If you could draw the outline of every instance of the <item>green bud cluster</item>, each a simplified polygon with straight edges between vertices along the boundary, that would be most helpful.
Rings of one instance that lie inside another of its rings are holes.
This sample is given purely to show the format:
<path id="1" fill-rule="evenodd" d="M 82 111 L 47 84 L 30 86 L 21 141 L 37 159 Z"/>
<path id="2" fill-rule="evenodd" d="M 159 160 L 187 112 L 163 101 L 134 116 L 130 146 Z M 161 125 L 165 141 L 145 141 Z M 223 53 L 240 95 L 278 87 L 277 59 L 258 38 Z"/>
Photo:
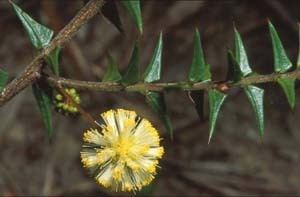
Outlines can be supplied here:
<path id="1" fill-rule="evenodd" d="M 71 89 L 65 88 L 65 92 L 70 96 L 70 98 L 69 98 L 65 98 L 63 95 L 59 94 L 59 93 L 55 95 L 54 99 L 54 103 L 55 107 L 56 108 L 58 112 L 69 114 L 77 114 L 78 112 L 78 110 L 76 106 L 75 107 L 72 101 L 70 101 L 70 100 L 71 97 L 75 103 L 80 104 L 81 101 L 80 96 L 74 88 L 69 88 Z"/>

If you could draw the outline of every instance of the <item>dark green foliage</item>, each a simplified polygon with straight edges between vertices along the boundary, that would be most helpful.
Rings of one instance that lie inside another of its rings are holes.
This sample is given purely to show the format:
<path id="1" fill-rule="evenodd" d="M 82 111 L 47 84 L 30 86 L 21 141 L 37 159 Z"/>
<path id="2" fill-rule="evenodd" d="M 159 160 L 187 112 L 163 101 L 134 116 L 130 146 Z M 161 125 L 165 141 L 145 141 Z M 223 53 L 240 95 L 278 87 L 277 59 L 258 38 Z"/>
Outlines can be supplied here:
<path id="1" fill-rule="evenodd" d="M 189 81 L 194 82 L 204 81 L 209 80 L 211 79 L 210 66 L 205 63 L 205 61 L 203 51 L 201 44 L 200 35 L 198 30 L 196 28 L 194 38 L 194 48 L 192 66 L 191 64 L 190 69 L 188 77 Z"/>
<path id="2" fill-rule="evenodd" d="M 277 81 L 282 88 L 285 94 L 289 104 L 292 109 L 295 107 L 296 94 L 295 93 L 295 79 L 283 78 L 279 78 Z"/>
<path id="3" fill-rule="evenodd" d="M 8 73 L 5 71 L 1 69 L 0 70 L 0 93 L 2 91 L 6 84 L 8 80 Z"/>
<path id="4" fill-rule="evenodd" d="M 108 59 L 108 68 L 103 78 L 103 82 L 119 82 L 125 85 L 133 85 L 141 80 L 145 83 L 152 83 L 161 80 L 163 41 L 161 32 L 149 64 L 141 77 L 139 71 L 139 49 L 136 43 L 124 77 L 122 77 L 115 62 L 110 55 Z M 253 74 L 241 36 L 235 27 L 234 29 L 234 48 L 233 52 L 229 51 L 228 56 L 229 68 L 227 78 L 229 86 L 238 84 L 242 84 L 243 80 Z M 206 63 L 199 32 L 196 28 L 194 38 L 194 45 L 193 58 L 188 75 L 187 87 L 191 87 L 196 83 L 211 83 L 211 76 L 210 65 Z M 22 10 L 16 4 L 12 3 L 14 10 L 21 21 L 32 43 L 37 49 L 41 49 L 49 44 L 53 36 L 53 31 L 38 23 Z M 216 83 L 207 90 L 208 94 L 209 112 L 209 142 L 214 133 L 218 116 L 222 105 L 228 95 Z M 274 57 L 274 69 L 276 73 L 284 73 L 292 69 L 292 64 L 286 53 L 276 30 L 270 21 L 269 27 Z M 264 135 L 264 90 L 258 87 L 251 85 L 244 85 L 242 88 L 249 100 L 255 113 L 259 129 L 260 136 Z M 158 114 L 172 138 L 173 133 L 170 119 L 167 112 L 167 108 L 164 96 L 164 92 L 156 92 L 140 89 L 141 93 L 145 94 L 146 100 L 149 104 Z M 49 96 L 39 84 L 34 84 L 32 88 L 49 135 L 52 135 L 51 101 Z M 295 80 L 287 76 L 283 76 L 276 79 L 286 95 L 290 107 L 294 109 L 295 103 Z M 143 27 L 140 4 L 140 0 L 128 0 L 121 1 L 133 18 L 141 34 Z M 115 1 L 109 1 L 102 9 L 103 14 L 122 32 L 122 28 Z M 204 98 L 204 94 L 205 90 L 198 90 L 189 92 L 200 118 L 203 118 Z M 60 48 L 56 48 L 46 59 L 48 64 L 55 75 L 59 75 L 59 62 Z M 4 87 L 8 78 L 8 74 L 0 69 L 0 92 Z M 300 48 L 297 63 L 298 70 L 300 66 Z M 117 13 L 113 16 L 108 10 L 112 10 Z"/>
<path id="5" fill-rule="evenodd" d="M 37 84 L 33 84 L 32 87 L 33 93 L 35 97 L 40 111 L 46 128 L 48 136 L 50 139 L 53 133 L 52 120 L 51 108 L 52 104 L 51 99 L 44 90 L 44 88 L 42 88 Z"/>
<path id="6" fill-rule="evenodd" d="M 153 55 L 149 64 L 145 71 L 143 76 L 144 82 L 150 83 L 156 81 L 160 80 L 161 76 L 161 70 L 162 52 L 163 44 L 162 37 L 162 33 L 160 33 L 159 39 L 155 48 Z M 173 138 L 173 134 L 171 122 L 167 114 L 167 110 L 163 93 L 151 92 L 150 91 L 146 93 L 146 100 L 149 105 L 157 112 L 160 117 L 161 120 L 164 124 L 167 130 L 170 134 L 172 139 Z"/>
<path id="7" fill-rule="evenodd" d="M 263 101 L 264 97 L 264 90 L 255 86 L 248 86 L 244 88 L 244 90 L 250 102 L 255 113 L 257 122 L 258 124 L 260 135 L 263 136 L 264 132 L 264 105 Z"/>
<path id="8" fill-rule="evenodd" d="M 200 90 L 196 91 L 191 91 L 190 90 L 189 95 L 193 102 L 195 106 L 195 108 L 199 117 L 200 120 L 204 120 L 204 92 L 203 90 Z"/>
<path id="9" fill-rule="evenodd" d="M 59 70 L 59 60 L 60 56 L 61 48 L 55 48 L 49 55 L 46 59 L 47 64 L 49 65 L 52 71 L 55 75 L 59 76 L 60 71 Z"/>
<path id="10" fill-rule="evenodd" d="M 240 77 L 244 77 L 252 73 L 252 71 L 249 65 L 249 63 L 246 51 L 240 35 L 236 28 L 234 28 L 235 37 L 234 42 L 234 56 L 236 61 L 239 66 L 239 73 Z"/>
<path id="11" fill-rule="evenodd" d="M 300 67 L 300 23 L 298 23 L 298 52 L 297 63 L 296 63 L 298 70 Z"/>
<path id="12" fill-rule="evenodd" d="M 199 31 L 196 28 L 194 39 L 194 49 L 192 65 L 191 64 L 188 77 L 189 81 L 194 82 L 200 82 L 211 81 L 210 65 L 205 62 L 204 54 L 202 49 Z M 211 90 L 208 92 L 209 110 L 209 125 L 210 123 L 209 141 L 210 141 L 214 132 L 215 127 L 218 115 L 221 107 L 227 95 L 216 90 Z M 198 91 L 193 91 L 189 94 L 195 103 L 195 107 L 200 118 L 202 120 L 204 115 L 203 109 L 204 111 L 204 90 Z"/>
<path id="13" fill-rule="evenodd" d="M 51 40 L 53 35 L 53 31 L 50 29 L 40 24 L 33 19 L 19 7 L 15 4 L 11 2 L 15 11 L 17 15 L 21 21 L 30 39 L 32 44 L 38 49 L 40 49 L 44 47 L 49 44 Z"/>
<path id="14" fill-rule="evenodd" d="M 239 64 L 235 58 L 232 52 L 232 51 L 229 50 L 227 54 L 228 61 L 228 65 L 227 80 L 231 80 L 232 81 L 237 82 L 241 80 L 243 75 L 241 70 Z"/>
<path id="15" fill-rule="evenodd" d="M 141 33 L 143 33 L 143 24 L 140 5 L 140 0 L 127 0 L 125 1 L 121 1 L 133 18 L 136 25 L 140 32 Z"/>
<path id="16" fill-rule="evenodd" d="M 53 31 L 45 26 L 42 25 L 37 22 L 33 19 L 19 7 L 15 4 L 11 2 L 15 11 L 28 35 L 32 44 L 33 44 L 35 48 L 39 49 L 43 48 L 49 44 L 53 36 Z M 59 48 L 55 48 L 49 55 L 46 59 L 47 62 L 54 74 L 59 75 L 59 57 L 61 49 Z"/>
<path id="17" fill-rule="evenodd" d="M 126 84 L 133 84 L 138 82 L 140 78 L 139 73 L 139 68 L 138 66 L 139 62 L 139 58 L 140 54 L 139 49 L 137 43 L 136 43 L 133 51 L 132 54 L 131 58 L 127 67 L 127 69 L 126 73 L 123 77 L 122 82 Z"/>
<path id="18" fill-rule="evenodd" d="M 273 50 L 274 58 L 274 67 L 276 72 L 282 73 L 288 71 L 292 66 L 292 64 L 287 55 L 284 49 L 281 41 L 276 30 L 270 21 L 268 23 L 271 37 Z"/>
<path id="19" fill-rule="evenodd" d="M 216 121 L 218 117 L 220 110 L 221 107 L 227 95 L 219 91 L 215 90 L 211 90 L 208 92 L 209 108 L 210 112 L 209 113 L 209 138 L 208 142 L 210 142 L 211 139 L 215 129 Z"/>
<path id="20" fill-rule="evenodd" d="M 190 70 L 188 75 L 188 79 L 190 82 L 209 81 L 211 77 L 210 69 L 209 71 L 209 65 L 206 64 L 201 43 L 200 35 L 198 29 L 195 30 L 194 41 L 194 48 L 192 64 L 191 63 Z M 193 101 L 198 114 L 200 119 L 203 120 L 204 116 L 204 93 L 203 89 L 198 91 L 192 91 L 189 93 L 191 98 Z"/>
<path id="21" fill-rule="evenodd" d="M 167 109 L 165 101 L 164 94 L 160 92 L 147 92 L 146 95 L 146 101 L 159 116 L 161 120 L 164 124 L 166 129 L 170 135 L 171 138 L 173 138 L 173 131 L 170 119 L 168 115 Z"/>
<path id="22" fill-rule="evenodd" d="M 272 40 L 272 44 L 274 56 L 274 67 L 276 72 L 283 73 L 289 70 L 292 66 L 292 64 L 286 53 L 284 47 L 283 49 L 282 43 L 280 39 L 276 30 L 270 21 L 269 22 L 269 27 L 270 33 Z M 294 108 L 295 104 L 295 80 L 281 78 L 277 81 L 283 90 L 287 98 L 289 104 L 291 108 Z"/>
<path id="23" fill-rule="evenodd" d="M 228 57 L 230 66 L 233 68 L 233 77 L 234 81 L 238 81 L 252 74 L 252 70 L 250 66 L 245 48 L 241 37 L 239 33 L 235 27 L 234 29 L 235 35 L 234 48 L 235 46 L 234 56 L 229 50 Z M 263 135 L 264 131 L 264 112 L 263 107 L 264 109 L 263 102 L 264 90 L 255 86 L 248 86 L 244 87 L 244 91 L 248 98 L 255 113 L 256 118 L 261 136 Z"/>
<path id="24" fill-rule="evenodd" d="M 104 82 L 117 82 L 121 80 L 122 78 L 121 74 L 119 73 L 118 68 L 116 64 L 116 63 L 112 57 L 113 56 L 108 55 L 108 67 L 105 74 L 104 75 L 103 79 L 101 80 Z"/>
<path id="25" fill-rule="evenodd" d="M 42 25 L 37 22 L 33 19 L 19 7 L 13 3 L 12 4 L 17 15 L 21 21 L 30 39 L 32 44 L 38 49 L 42 49 L 49 44 L 51 40 L 53 35 L 53 31 Z M 33 93 L 35 97 L 40 111 L 42 115 L 43 121 L 47 130 L 48 137 L 50 138 L 53 134 L 52 119 L 51 109 L 52 103 L 50 98 L 44 90 L 46 88 L 42 88 L 37 84 L 33 84 L 32 87 Z M 58 61 L 60 49 L 56 48 L 48 57 L 46 60 L 50 66 L 51 70 L 57 75 L 59 74 L 59 63 Z"/>
<path id="26" fill-rule="evenodd" d="M 144 82 L 150 83 L 153 82 L 160 80 L 161 74 L 162 55 L 163 46 L 162 33 L 160 33 L 159 39 L 155 48 L 153 55 L 149 64 L 143 76 Z"/>

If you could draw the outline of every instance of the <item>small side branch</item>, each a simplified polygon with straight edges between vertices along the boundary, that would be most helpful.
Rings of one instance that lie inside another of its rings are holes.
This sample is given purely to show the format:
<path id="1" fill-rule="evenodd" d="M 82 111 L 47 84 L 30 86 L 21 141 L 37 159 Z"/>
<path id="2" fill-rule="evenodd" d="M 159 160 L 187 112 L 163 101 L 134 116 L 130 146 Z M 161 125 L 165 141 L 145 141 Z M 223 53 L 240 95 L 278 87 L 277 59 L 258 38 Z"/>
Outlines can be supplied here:
<path id="1" fill-rule="evenodd" d="M 57 47 L 61 47 L 69 41 L 80 28 L 82 26 L 88 21 L 95 15 L 96 15 L 103 4 L 103 0 L 90 0 L 76 15 L 58 34 L 51 42 L 48 46 L 43 49 L 33 60 L 25 69 L 21 74 L 5 87 L 5 88 L 0 94 L 0 107 L 4 105 L 8 101 L 25 88 L 30 85 L 36 81 L 40 78 L 41 69 L 43 65 L 44 59 L 53 50 Z"/>
<path id="2" fill-rule="evenodd" d="M 108 82 L 99 82 L 83 81 L 68 79 L 60 77 L 46 77 L 45 80 L 51 85 L 55 87 L 59 87 L 60 85 L 66 87 L 72 87 L 81 90 L 106 91 L 114 92 L 123 91 L 133 92 L 146 91 L 162 91 L 170 89 L 174 89 L 186 91 L 216 89 L 225 92 L 234 87 L 240 87 L 257 84 L 272 82 L 276 82 L 279 78 L 283 77 L 291 79 L 300 79 L 300 70 L 295 70 L 295 71 L 284 73 L 275 73 L 267 75 L 253 75 L 242 79 L 241 81 L 237 82 L 228 81 L 224 82 L 211 81 L 195 83 L 183 82 L 161 83 L 139 83 L 131 85 L 125 85 L 120 83 Z"/>

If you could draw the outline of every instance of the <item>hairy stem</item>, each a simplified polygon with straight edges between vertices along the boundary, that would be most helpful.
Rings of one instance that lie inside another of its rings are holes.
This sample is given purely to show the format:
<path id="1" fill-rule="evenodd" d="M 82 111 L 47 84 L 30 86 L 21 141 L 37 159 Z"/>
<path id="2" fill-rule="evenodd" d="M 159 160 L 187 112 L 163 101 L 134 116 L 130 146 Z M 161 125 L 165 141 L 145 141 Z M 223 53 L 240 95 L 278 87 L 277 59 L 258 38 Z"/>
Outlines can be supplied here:
<path id="1" fill-rule="evenodd" d="M 17 78 L 15 78 L 12 82 L 8 84 L 0 94 L 0 106 L 2 106 L 8 101 L 25 88 L 30 85 L 36 81 L 40 78 L 41 69 L 43 65 L 44 59 L 53 50 L 57 47 L 61 47 L 69 41 L 80 28 L 83 25 L 88 21 L 95 15 L 96 15 L 103 4 L 103 0 L 90 0 L 76 15 L 58 34 L 51 42 L 51 43 L 40 52 Z"/>
<path id="2" fill-rule="evenodd" d="M 266 75 L 254 75 L 243 78 L 241 81 L 237 82 L 227 81 L 223 82 L 211 81 L 195 83 L 185 82 L 158 83 L 139 83 L 131 85 L 125 85 L 120 83 L 110 82 L 101 82 L 83 81 L 68 79 L 60 77 L 45 77 L 45 80 L 52 86 L 56 87 L 61 85 L 65 87 L 72 87 L 81 90 L 107 91 L 113 92 L 122 91 L 134 92 L 145 91 L 162 91 L 170 89 L 174 89 L 186 91 L 199 90 L 203 90 L 216 89 L 224 92 L 228 91 L 231 87 L 241 87 L 249 85 L 272 82 L 276 82 L 279 78 L 300 79 L 300 70 L 295 70 L 295 71 L 284 73 L 274 73 Z"/>

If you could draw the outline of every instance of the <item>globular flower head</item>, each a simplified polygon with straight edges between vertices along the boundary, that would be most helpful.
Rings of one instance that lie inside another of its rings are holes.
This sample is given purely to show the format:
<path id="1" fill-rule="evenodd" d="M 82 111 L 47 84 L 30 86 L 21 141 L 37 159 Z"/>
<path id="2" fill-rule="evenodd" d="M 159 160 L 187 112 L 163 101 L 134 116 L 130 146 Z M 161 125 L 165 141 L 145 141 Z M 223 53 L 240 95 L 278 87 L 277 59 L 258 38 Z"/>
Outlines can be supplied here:
<path id="1" fill-rule="evenodd" d="M 69 98 L 65 98 L 64 96 L 60 94 L 56 94 L 54 100 L 54 104 L 57 111 L 66 114 L 76 114 L 78 113 L 78 109 L 77 108 Z M 72 88 L 68 89 L 68 88 L 63 89 L 65 90 L 66 94 L 68 94 L 72 99 L 75 103 L 80 104 L 81 100 L 79 95 L 76 90 L 77 89 Z"/>
<path id="2" fill-rule="evenodd" d="M 84 166 L 89 169 L 98 183 L 103 186 L 116 191 L 138 191 L 144 186 L 148 185 L 154 178 L 158 165 L 158 161 L 162 156 L 165 150 L 160 145 L 160 139 L 157 131 L 148 120 L 140 117 L 133 111 L 119 109 L 115 110 L 111 110 L 101 114 L 104 122 L 101 126 L 101 132 L 97 129 L 91 129 L 86 131 L 83 136 L 84 144 L 81 153 L 81 160 Z"/>

